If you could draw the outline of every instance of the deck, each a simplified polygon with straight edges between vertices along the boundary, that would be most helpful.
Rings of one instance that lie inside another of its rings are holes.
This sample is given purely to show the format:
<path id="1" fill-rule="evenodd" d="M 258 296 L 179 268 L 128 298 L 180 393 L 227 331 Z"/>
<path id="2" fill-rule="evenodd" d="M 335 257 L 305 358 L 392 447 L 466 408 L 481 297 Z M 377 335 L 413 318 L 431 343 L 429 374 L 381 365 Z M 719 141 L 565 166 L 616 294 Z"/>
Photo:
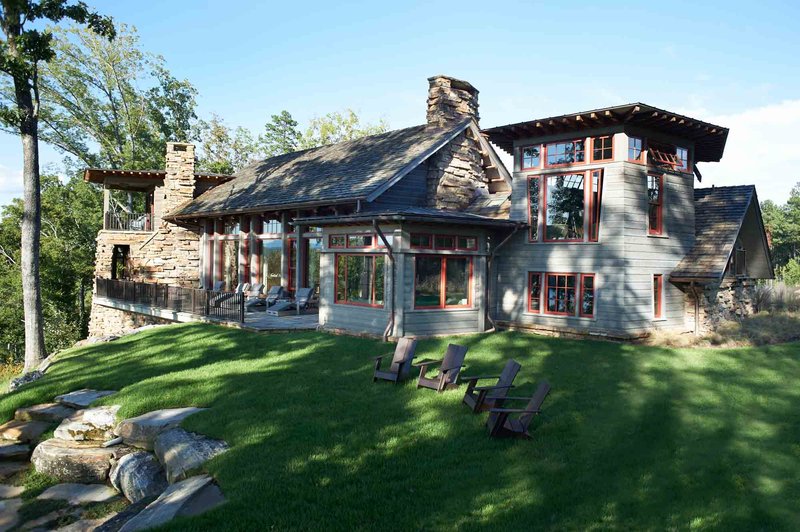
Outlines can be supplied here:
<path id="1" fill-rule="evenodd" d="M 279 316 L 281 317 L 267 315 L 262 308 L 245 314 L 245 320 L 241 327 L 259 331 L 285 331 L 308 330 L 316 330 L 319 323 L 319 315 L 317 309 L 312 309 L 298 315 Z"/>

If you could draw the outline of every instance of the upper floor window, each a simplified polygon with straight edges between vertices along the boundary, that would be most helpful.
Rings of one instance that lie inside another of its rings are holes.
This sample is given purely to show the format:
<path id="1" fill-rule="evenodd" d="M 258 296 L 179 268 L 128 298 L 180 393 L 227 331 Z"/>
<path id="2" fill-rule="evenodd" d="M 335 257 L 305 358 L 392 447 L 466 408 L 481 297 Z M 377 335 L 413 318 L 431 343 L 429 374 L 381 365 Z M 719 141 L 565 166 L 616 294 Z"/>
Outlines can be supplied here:
<path id="1" fill-rule="evenodd" d="M 520 153 L 520 166 L 521 170 L 539 168 L 541 161 L 541 145 L 522 147 Z"/>
<path id="2" fill-rule="evenodd" d="M 648 234 L 661 235 L 663 231 L 663 175 L 647 175 L 647 182 L 648 212 Z"/>
<path id="3" fill-rule="evenodd" d="M 689 166 L 688 149 L 678 146 L 674 149 L 676 149 L 676 154 L 677 164 L 675 168 L 680 171 L 685 172 L 689 172 Z"/>
<path id="4" fill-rule="evenodd" d="M 282 223 L 278 220 L 270 220 L 264 219 L 263 224 L 262 233 L 282 233 Z"/>
<path id="5" fill-rule="evenodd" d="M 233 218 L 229 218 L 225 219 L 223 226 L 223 233 L 227 235 L 238 235 L 240 232 L 240 222 L 238 217 Z"/>
<path id="6" fill-rule="evenodd" d="M 546 166 L 551 166 L 564 165 L 576 163 L 581 163 L 585 161 L 585 142 L 582 138 L 581 140 L 553 142 L 546 145 L 545 154 Z"/>
<path id="7" fill-rule="evenodd" d="M 628 137 L 628 160 L 635 162 L 643 162 L 644 158 L 643 156 L 644 152 L 643 147 L 644 146 L 643 139 L 639 137 Z"/>
<path id="8" fill-rule="evenodd" d="M 587 172 L 542 176 L 530 176 L 528 198 L 529 204 L 529 241 L 534 242 L 539 241 L 540 226 L 540 217 L 543 225 L 543 241 L 598 241 L 602 193 L 602 170 L 598 169 Z M 540 210 L 545 214 L 542 218 L 539 214 Z"/>
<path id="9" fill-rule="evenodd" d="M 613 135 L 609 135 L 592 138 L 592 162 L 608 161 L 613 160 Z"/>

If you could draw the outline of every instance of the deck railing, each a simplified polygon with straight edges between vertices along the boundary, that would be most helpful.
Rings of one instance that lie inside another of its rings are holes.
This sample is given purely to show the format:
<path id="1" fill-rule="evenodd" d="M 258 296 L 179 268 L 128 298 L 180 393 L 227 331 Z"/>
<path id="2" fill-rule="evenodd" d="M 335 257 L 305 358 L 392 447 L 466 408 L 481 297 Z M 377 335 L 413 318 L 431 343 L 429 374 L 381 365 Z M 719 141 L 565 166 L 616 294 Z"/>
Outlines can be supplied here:
<path id="1" fill-rule="evenodd" d="M 115 231 L 153 231 L 153 213 L 147 213 L 110 212 L 106 212 L 104 218 L 104 229 Z"/>
<path id="2" fill-rule="evenodd" d="M 244 322 L 246 296 L 242 293 L 224 292 L 167 285 L 123 280 L 96 278 L 96 294 L 100 297 L 131 303 L 214 318 L 222 320 Z"/>

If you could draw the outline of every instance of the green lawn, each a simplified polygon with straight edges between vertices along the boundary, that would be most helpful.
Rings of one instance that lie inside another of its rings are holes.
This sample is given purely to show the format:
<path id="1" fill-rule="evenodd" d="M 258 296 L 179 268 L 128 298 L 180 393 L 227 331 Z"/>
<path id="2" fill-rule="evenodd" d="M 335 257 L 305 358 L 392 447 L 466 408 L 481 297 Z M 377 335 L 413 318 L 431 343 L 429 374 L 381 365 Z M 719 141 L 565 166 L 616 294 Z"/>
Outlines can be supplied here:
<path id="1" fill-rule="evenodd" d="M 489 440 L 484 426 L 485 416 L 473 416 L 462 404 L 459 390 L 438 395 L 431 391 L 371 381 L 371 356 L 389 349 L 376 341 L 316 333 L 263 335 L 191 323 L 156 329 L 112 342 L 69 352 L 36 384 L 0 399 L 0 415 L 9 418 L 16 407 L 52 399 L 54 395 L 83 387 L 120 389 L 121 393 L 105 402 L 122 403 L 122 417 L 158 408 L 196 405 L 211 408 L 186 420 L 186 428 L 227 440 L 233 448 L 208 464 L 230 502 L 199 518 L 174 522 L 172 529 L 269 529 L 508 529 L 527 530 L 800 529 L 800 343 L 729 350 L 679 350 L 508 333 L 460 337 L 455 341 L 469 345 L 467 373 L 498 373 L 507 357 L 521 361 L 518 395 L 531 393 L 537 381 L 547 378 L 553 387 L 531 441 Z M 418 356 L 431 357 L 443 352 L 448 339 L 421 341 Z"/>

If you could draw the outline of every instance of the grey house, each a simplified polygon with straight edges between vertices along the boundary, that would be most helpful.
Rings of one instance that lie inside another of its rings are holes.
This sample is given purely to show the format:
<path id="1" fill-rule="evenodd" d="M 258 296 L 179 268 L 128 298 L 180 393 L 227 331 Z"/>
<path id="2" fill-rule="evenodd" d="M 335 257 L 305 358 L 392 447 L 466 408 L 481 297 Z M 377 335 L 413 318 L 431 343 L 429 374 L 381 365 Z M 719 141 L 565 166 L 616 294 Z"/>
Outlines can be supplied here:
<path id="1" fill-rule="evenodd" d="M 692 332 L 713 328 L 720 320 L 751 312 L 750 293 L 754 279 L 773 277 L 766 238 L 754 186 L 694 188 L 700 180 L 699 163 L 720 161 L 728 129 L 639 103 L 480 129 L 477 91 L 469 83 L 444 76 L 430 77 L 426 124 L 255 162 L 231 178 L 194 173 L 191 145 L 169 145 L 166 174 L 151 186 L 153 195 L 184 190 L 183 200 L 152 221 L 160 235 L 154 241 L 170 242 L 170 234 L 180 234 L 180 243 L 191 241 L 188 271 L 182 284 L 211 288 L 216 282 L 231 291 L 239 282 L 281 286 L 291 293 L 308 286 L 319 290 L 318 326 L 349 333 L 394 337 L 479 332 L 503 327 L 556 333 L 599 335 L 625 339 L 645 335 L 658 327 Z M 130 261 L 128 278 L 160 282 L 151 274 L 156 263 L 169 268 L 173 255 L 164 256 L 164 246 Z M 87 179 L 107 183 L 118 176 L 99 170 L 87 171 Z M 504 167 L 496 148 L 513 156 L 513 169 Z M 106 229 L 99 238 L 125 240 L 120 232 Z M 109 269 L 98 254 L 98 278 Z M 111 301 L 96 306 L 99 317 Z M 177 269 L 187 272 L 186 258 Z M 143 187 L 133 176 L 129 185 Z"/>

